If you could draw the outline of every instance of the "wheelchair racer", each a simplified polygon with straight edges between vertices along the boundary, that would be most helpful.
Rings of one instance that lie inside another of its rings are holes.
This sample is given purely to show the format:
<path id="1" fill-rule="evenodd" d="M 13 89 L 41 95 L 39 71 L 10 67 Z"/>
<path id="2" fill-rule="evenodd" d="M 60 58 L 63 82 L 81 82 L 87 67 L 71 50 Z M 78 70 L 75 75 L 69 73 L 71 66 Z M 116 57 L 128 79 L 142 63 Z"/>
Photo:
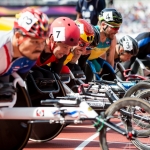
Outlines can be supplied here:
<path id="1" fill-rule="evenodd" d="M 128 35 L 123 36 L 121 39 L 119 39 L 117 46 L 116 44 L 115 56 L 114 58 L 115 62 L 119 62 L 118 61 L 122 62 L 129 61 L 132 57 L 137 55 L 139 51 L 138 43 L 137 40 Z"/>
<path id="2" fill-rule="evenodd" d="M 96 72 L 96 73 L 101 74 L 102 72 L 102 67 L 104 59 L 113 67 L 115 67 L 114 66 L 115 48 L 117 43 L 116 36 L 120 27 L 122 23 L 122 17 L 120 13 L 116 10 L 112 8 L 105 8 L 100 12 L 99 19 L 99 24 L 96 26 L 95 27 L 99 30 L 100 34 L 100 38 L 97 47 L 93 48 L 91 51 L 91 53 L 88 59 L 90 63 L 91 63 L 95 66 Z M 92 81 L 93 75 L 89 74 L 88 74 L 85 76 L 89 75 L 91 77 L 88 77 L 90 82 L 91 79 Z M 106 54 L 109 53 L 109 55 Z"/>
<path id="3" fill-rule="evenodd" d="M 51 68 L 51 70 L 58 74 L 59 74 L 63 65 L 63 63 L 73 47 L 74 46 L 78 45 L 79 40 L 80 36 L 80 31 L 78 27 L 75 22 L 71 19 L 67 17 L 57 17 L 52 23 L 50 27 L 50 32 L 49 36 L 46 40 L 46 46 L 44 50 L 38 59 L 36 65 L 39 66 L 44 66 L 42 67 L 49 70 L 49 66 L 48 68 L 47 64 L 50 64 Z"/>
<path id="4" fill-rule="evenodd" d="M 124 63 L 124 67 L 127 69 L 129 69 L 134 62 L 135 62 L 136 58 L 141 59 L 145 59 L 149 58 L 150 50 L 150 32 L 143 32 L 139 34 L 134 38 L 136 39 L 138 43 L 139 51 L 137 55 L 133 57 L 132 57 L 130 61 Z M 133 71 L 132 73 L 134 73 Z"/>
<path id="5" fill-rule="evenodd" d="M 108 8 L 102 10 L 99 16 L 99 23 L 96 27 L 100 32 L 100 38 L 98 46 L 91 50 L 91 54 L 89 58 L 88 59 L 92 61 L 93 60 L 97 59 L 97 58 L 101 57 L 105 59 L 109 62 L 112 67 L 114 67 L 114 61 L 115 47 L 117 42 L 116 38 L 116 34 L 117 34 L 120 27 L 122 23 L 122 17 L 120 13 L 114 9 Z M 106 55 L 109 50 L 109 56 Z"/>
<path id="6" fill-rule="evenodd" d="M 48 78 L 53 76 L 52 73 L 53 72 L 59 74 L 62 68 L 64 62 L 71 49 L 78 44 L 80 36 L 80 31 L 76 23 L 71 19 L 67 17 L 57 17 L 52 23 L 50 27 L 50 31 L 49 36 L 46 40 L 46 45 L 44 50 L 41 54 L 37 61 L 36 66 L 31 70 L 35 71 L 33 72 L 33 76 L 36 78 Z"/>
<path id="7" fill-rule="evenodd" d="M 1 63 L 0 72 L 1 80 L 4 81 L 4 80 L 8 81 L 8 76 L 14 72 L 19 72 L 17 73 L 23 74 L 29 71 L 32 66 L 35 65 L 36 61 L 42 52 L 45 46 L 45 39 L 48 37 L 49 33 L 49 20 L 46 14 L 43 13 L 38 10 L 29 8 L 25 8 L 17 15 L 16 15 L 18 19 L 14 22 L 14 26 L 13 30 L 9 31 L 0 31 L 1 40 L 0 41 L 0 46 L 1 60 L 0 58 Z"/>
<path id="8" fill-rule="evenodd" d="M 90 52 L 85 49 L 93 42 L 94 38 L 94 31 L 91 25 L 92 24 L 89 24 L 86 20 L 82 19 L 78 19 L 75 21 L 78 26 L 79 26 L 80 30 L 80 39 L 78 45 L 73 47 L 73 50 L 72 48 L 71 52 L 66 59 L 64 63 L 64 65 L 68 64 L 67 65 L 72 71 L 77 69 L 73 68 L 75 67 L 77 68 L 80 66 L 76 65 L 76 63 L 79 59 L 82 54 L 87 55 L 87 57 L 89 53 Z M 80 71 L 80 68 L 79 69 Z"/>
<path id="9" fill-rule="evenodd" d="M 1 98 L 4 98 L 2 95 L 4 94 L 5 95 L 5 100 L 12 100 L 12 94 L 15 92 L 12 84 L 9 84 L 10 80 L 10 75 L 14 72 L 18 72 L 21 76 L 23 78 L 27 75 L 28 71 L 35 65 L 36 61 L 45 47 L 45 39 L 48 37 L 49 33 L 49 20 L 46 14 L 43 13 L 38 10 L 30 8 L 24 8 L 17 16 L 17 20 L 14 21 L 14 27 L 12 30 L 8 31 L 0 31 L 0 54 L 1 58 L 0 60 L 1 64 L 0 71 L 0 79 L 1 85 L 3 82 L 3 86 L 1 86 L 1 93 Z M 6 91 L 7 95 L 5 93 Z"/>
<path id="10" fill-rule="evenodd" d="M 115 53 L 114 58 L 115 66 L 117 62 L 125 62 L 129 61 L 132 57 L 137 55 L 139 50 L 137 40 L 128 35 L 123 36 L 119 41 L 118 41 L 116 46 L 115 47 Z M 101 70 L 101 73 L 98 72 L 98 73 L 101 77 L 104 74 L 109 74 L 111 75 L 106 78 L 105 76 L 105 81 L 106 79 L 109 80 L 113 80 L 115 77 L 115 72 L 111 65 L 106 61 L 103 59 L 99 58 L 98 60 L 92 61 L 92 63 L 89 62 L 90 65 L 94 65 L 93 66 L 97 72 L 98 70 L 99 72 L 100 68 L 105 68 Z M 90 81 L 92 80 L 92 76 L 88 75 L 89 73 L 90 72 L 86 69 L 87 73 L 86 71 L 87 76 Z M 109 53 L 106 54 L 109 55 Z"/>

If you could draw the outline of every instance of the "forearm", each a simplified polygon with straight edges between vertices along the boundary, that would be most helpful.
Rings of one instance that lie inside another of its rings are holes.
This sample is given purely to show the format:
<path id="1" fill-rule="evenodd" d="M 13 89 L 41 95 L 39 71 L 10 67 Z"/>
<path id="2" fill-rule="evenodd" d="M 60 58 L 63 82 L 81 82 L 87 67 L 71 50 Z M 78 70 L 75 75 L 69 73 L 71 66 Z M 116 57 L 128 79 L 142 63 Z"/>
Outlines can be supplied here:
<path id="1" fill-rule="evenodd" d="M 69 62 L 72 63 L 76 63 L 79 58 L 80 58 L 81 54 L 74 54 L 74 55 L 71 61 Z"/>
<path id="2" fill-rule="evenodd" d="M 66 55 L 64 56 L 60 59 L 59 58 L 58 62 L 52 62 L 51 65 L 51 70 L 58 74 L 59 74 L 62 68 L 64 62 L 67 56 Z"/>
<path id="3" fill-rule="evenodd" d="M 81 13 L 76 12 L 78 13 L 77 14 L 76 19 L 82 18 L 82 17 Z"/>

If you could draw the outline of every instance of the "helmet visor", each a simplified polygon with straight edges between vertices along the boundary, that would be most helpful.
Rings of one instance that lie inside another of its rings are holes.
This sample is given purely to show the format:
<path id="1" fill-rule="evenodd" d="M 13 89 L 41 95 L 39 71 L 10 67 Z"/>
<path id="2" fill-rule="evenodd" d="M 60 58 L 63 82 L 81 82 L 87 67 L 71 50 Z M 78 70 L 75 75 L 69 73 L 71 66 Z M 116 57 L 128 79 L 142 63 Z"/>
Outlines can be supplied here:
<path id="1" fill-rule="evenodd" d="M 89 43 L 89 44 L 93 42 L 94 38 L 94 35 L 89 35 L 85 34 L 85 32 L 82 34 L 80 34 L 80 38 L 87 43 Z"/>
<path id="2" fill-rule="evenodd" d="M 120 28 L 120 26 L 114 26 L 110 24 L 106 23 L 104 23 L 113 29 L 114 30 L 118 31 Z"/>
<path id="3" fill-rule="evenodd" d="M 82 47 L 88 47 L 89 45 L 90 44 L 83 41 L 80 39 L 79 42 L 79 46 Z"/>

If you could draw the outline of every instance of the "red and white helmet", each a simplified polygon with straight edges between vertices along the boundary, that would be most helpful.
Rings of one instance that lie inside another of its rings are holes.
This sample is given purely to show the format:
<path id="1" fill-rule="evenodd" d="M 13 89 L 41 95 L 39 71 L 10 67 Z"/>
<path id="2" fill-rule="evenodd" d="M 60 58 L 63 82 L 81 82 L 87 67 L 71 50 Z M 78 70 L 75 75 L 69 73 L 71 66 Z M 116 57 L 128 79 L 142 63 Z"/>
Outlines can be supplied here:
<path id="1" fill-rule="evenodd" d="M 67 17 L 59 17 L 55 19 L 52 23 L 50 27 L 50 34 L 49 36 L 53 35 L 54 39 L 54 41 L 61 42 L 67 45 L 72 46 L 76 46 L 78 44 L 80 36 L 80 31 L 78 27 L 75 22 L 71 19 Z"/>
<path id="2" fill-rule="evenodd" d="M 80 30 L 80 40 L 82 40 L 87 43 L 89 43 L 89 44 L 93 42 L 94 38 L 94 31 L 91 24 L 89 23 L 84 19 L 79 19 L 75 20 L 75 21 L 78 26 L 79 26 Z"/>
<path id="3" fill-rule="evenodd" d="M 21 30 L 23 35 L 26 35 L 31 37 L 40 38 L 47 38 L 49 34 L 50 26 L 49 17 L 48 19 L 47 15 L 38 10 L 31 8 L 26 8 L 24 9 L 20 12 L 20 13 L 16 15 L 17 19 L 14 23 L 14 28 L 19 29 Z"/>

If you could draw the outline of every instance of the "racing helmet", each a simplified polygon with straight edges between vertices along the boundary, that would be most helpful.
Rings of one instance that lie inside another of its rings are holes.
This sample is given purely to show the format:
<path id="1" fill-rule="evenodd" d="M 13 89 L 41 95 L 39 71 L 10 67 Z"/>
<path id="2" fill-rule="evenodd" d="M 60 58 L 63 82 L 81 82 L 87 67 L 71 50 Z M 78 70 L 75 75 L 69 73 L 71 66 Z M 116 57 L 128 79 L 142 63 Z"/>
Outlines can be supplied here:
<path id="1" fill-rule="evenodd" d="M 80 29 L 80 41 L 83 41 L 88 45 L 93 42 L 94 38 L 94 31 L 91 24 L 86 21 L 87 20 L 82 19 L 78 19 L 75 21 L 78 26 Z"/>
<path id="2" fill-rule="evenodd" d="M 99 15 L 99 20 L 100 22 L 104 21 L 108 24 L 113 26 L 114 27 L 120 27 L 121 23 L 122 25 L 122 19 L 123 21 L 121 13 L 116 10 L 112 8 L 106 8 L 102 10 Z"/>
<path id="3" fill-rule="evenodd" d="M 50 29 L 50 31 L 49 38 L 52 34 L 54 38 L 54 41 L 61 42 L 67 45 L 72 46 L 76 46 L 78 44 L 80 36 L 80 31 L 76 23 L 71 19 L 67 17 L 59 17 L 55 19 L 52 23 Z"/>
<path id="4" fill-rule="evenodd" d="M 32 37 L 39 38 L 47 38 L 49 34 L 50 28 L 49 17 L 48 19 L 47 15 L 36 9 L 30 8 L 26 8 L 24 9 L 18 14 L 16 14 L 17 21 L 16 19 L 14 22 L 14 28 L 17 29 L 21 30 L 22 34 L 25 35 Z"/>
<path id="5" fill-rule="evenodd" d="M 138 44 L 137 40 L 128 35 L 123 36 L 121 39 L 120 39 L 118 43 L 123 47 L 124 51 L 133 55 L 134 56 L 136 56 L 138 54 L 139 50 Z"/>

